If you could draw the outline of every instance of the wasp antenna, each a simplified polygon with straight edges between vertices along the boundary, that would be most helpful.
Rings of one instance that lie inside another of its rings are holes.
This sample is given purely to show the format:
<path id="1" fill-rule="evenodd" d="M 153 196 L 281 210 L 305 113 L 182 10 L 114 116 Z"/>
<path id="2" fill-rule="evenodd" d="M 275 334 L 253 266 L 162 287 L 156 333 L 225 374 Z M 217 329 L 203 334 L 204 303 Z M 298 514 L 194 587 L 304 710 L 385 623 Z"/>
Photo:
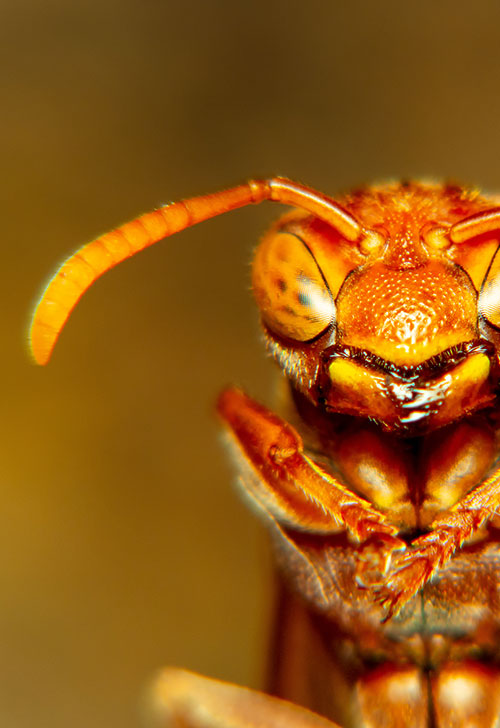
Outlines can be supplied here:
<path id="1" fill-rule="evenodd" d="M 331 198 L 308 187 L 281 177 L 275 177 L 263 183 L 269 188 L 270 192 L 268 199 L 301 208 L 324 220 L 335 228 L 348 240 L 353 242 L 359 240 L 366 231 L 356 219 Z"/>
<path id="2" fill-rule="evenodd" d="M 83 294 L 97 278 L 127 258 L 162 239 L 200 222 L 250 204 L 270 200 L 299 207 L 327 221 L 349 240 L 355 240 L 360 237 L 362 230 L 358 222 L 346 211 L 331 199 L 307 187 L 283 178 L 277 177 L 266 180 L 252 180 L 245 184 L 222 191 L 177 202 L 144 214 L 83 246 L 63 263 L 46 287 L 34 312 L 29 335 L 30 349 L 37 364 L 47 363 L 60 333 L 71 312 Z"/>
<path id="3" fill-rule="evenodd" d="M 495 232 L 500 232 L 500 208 L 493 208 L 472 215 L 457 223 L 452 226 L 449 231 L 449 238 L 453 243 L 460 244 L 485 233 Z"/>

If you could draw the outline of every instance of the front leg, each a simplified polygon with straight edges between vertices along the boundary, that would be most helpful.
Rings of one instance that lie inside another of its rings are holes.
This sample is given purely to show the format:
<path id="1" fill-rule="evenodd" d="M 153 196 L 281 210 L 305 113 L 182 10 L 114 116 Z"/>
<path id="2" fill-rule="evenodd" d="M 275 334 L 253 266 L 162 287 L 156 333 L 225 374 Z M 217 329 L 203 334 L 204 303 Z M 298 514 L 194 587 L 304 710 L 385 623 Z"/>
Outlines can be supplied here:
<path id="1" fill-rule="evenodd" d="M 244 488 L 258 506 L 280 524 L 312 533 L 333 534 L 345 529 L 359 542 L 378 539 L 383 542 L 385 552 L 389 554 L 394 550 L 404 548 L 403 542 L 396 537 L 397 528 L 386 521 L 386 517 L 366 500 L 356 495 L 304 453 L 302 440 L 295 429 L 271 411 L 237 389 L 229 389 L 222 394 L 218 403 L 218 411 L 227 429 L 238 460 Z"/>
<path id="2" fill-rule="evenodd" d="M 392 572 L 378 591 L 379 601 L 389 609 L 389 616 L 399 611 L 406 602 L 413 597 L 452 556 L 455 551 L 462 546 L 463 542 L 474 534 L 484 522 L 491 518 L 500 507 L 500 465 L 486 480 L 458 502 L 448 511 L 440 515 L 432 522 L 430 532 L 415 539 L 406 551 L 394 559 Z"/>
<path id="3" fill-rule="evenodd" d="M 260 692 L 200 676 L 187 671 L 168 667 L 161 673 L 154 686 L 150 703 L 154 724 L 158 728 L 276 728 L 280 726 L 291 728 L 340 728 L 336 724 L 304 708 Z"/>

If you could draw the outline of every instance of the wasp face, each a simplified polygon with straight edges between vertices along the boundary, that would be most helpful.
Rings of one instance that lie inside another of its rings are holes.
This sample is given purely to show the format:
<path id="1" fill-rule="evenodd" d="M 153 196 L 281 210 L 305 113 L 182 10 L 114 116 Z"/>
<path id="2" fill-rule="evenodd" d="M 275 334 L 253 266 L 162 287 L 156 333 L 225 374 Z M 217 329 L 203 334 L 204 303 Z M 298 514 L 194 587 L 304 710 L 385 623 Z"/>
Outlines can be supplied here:
<path id="1" fill-rule="evenodd" d="M 421 260 L 421 254 L 413 265 L 392 267 L 383 260 L 357 269 L 348 276 L 337 297 L 336 340 L 334 346 L 329 348 L 325 359 L 328 377 L 325 383 L 328 393 L 327 404 L 329 408 L 374 418 L 390 429 L 422 430 L 443 425 L 491 402 L 493 395 L 490 378 L 492 349 L 478 342 L 477 294 L 470 279 L 460 267 L 445 260 Z M 387 251 L 390 256 L 393 251 L 389 240 Z"/>
<path id="2" fill-rule="evenodd" d="M 437 241 L 429 232 L 459 220 L 466 204 L 479 211 L 486 202 L 471 199 L 460 189 L 416 184 L 409 186 L 390 186 L 356 194 L 347 199 L 346 209 L 377 233 L 365 244 L 353 245 L 319 221 L 297 214 L 284 218 L 261 243 L 254 263 L 254 288 L 267 329 L 269 347 L 295 385 L 317 404 L 323 403 L 328 411 L 373 418 L 389 430 L 405 431 L 409 434 L 439 427 L 490 404 L 496 396 L 497 359 L 494 347 L 482 336 L 479 327 L 478 292 L 489 262 L 485 262 L 483 270 L 468 269 L 466 245 L 460 249 L 442 236 Z M 497 241 L 486 241 L 493 256 Z"/>

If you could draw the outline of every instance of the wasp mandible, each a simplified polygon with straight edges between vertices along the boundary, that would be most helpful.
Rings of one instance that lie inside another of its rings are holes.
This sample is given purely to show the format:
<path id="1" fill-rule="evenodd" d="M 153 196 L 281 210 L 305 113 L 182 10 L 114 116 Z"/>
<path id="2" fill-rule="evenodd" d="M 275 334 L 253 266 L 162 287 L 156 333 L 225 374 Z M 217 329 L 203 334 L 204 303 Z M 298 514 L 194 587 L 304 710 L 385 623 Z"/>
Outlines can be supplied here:
<path id="1" fill-rule="evenodd" d="M 236 388 L 222 392 L 217 406 L 244 489 L 270 530 L 280 578 L 280 596 L 272 658 L 272 697 L 170 668 L 158 680 L 153 700 L 159 725 L 249 728 L 264 726 L 370 728 L 497 726 L 500 719 L 500 533 L 497 512 L 500 506 L 500 421 L 498 408 L 500 333 L 500 199 L 457 186 L 412 182 L 365 187 L 335 199 L 278 176 L 165 206 L 144 215 L 85 245 L 63 264 L 49 284 L 35 312 L 31 330 L 31 349 L 38 364 L 46 363 L 68 315 L 86 289 L 104 272 L 147 246 L 199 222 L 249 204 L 271 199 L 294 208 L 274 224 L 257 247 L 253 265 L 253 286 L 267 346 L 289 382 L 277 413 Z"/>

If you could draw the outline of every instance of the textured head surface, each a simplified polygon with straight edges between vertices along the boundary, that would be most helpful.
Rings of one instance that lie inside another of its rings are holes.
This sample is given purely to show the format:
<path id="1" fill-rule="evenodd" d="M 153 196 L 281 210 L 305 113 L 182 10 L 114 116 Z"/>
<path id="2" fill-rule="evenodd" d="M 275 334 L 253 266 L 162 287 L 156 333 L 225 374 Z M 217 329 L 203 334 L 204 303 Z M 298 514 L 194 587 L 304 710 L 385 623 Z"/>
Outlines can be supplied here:
<path id="1" fill-rule="evenodd" d="M 472 340 L 477 336 L 477 318 L 476 293 L 466 274 L 458 268 L 442 262 L 430 260 L 411 268 L 395 268 L 386 264 L 385 260 L 352 273 L 344 285 L 337 300 L 337 343 L 352 346 L 366 350 L 398 365 L 410 366 L 418 364 L 440 352 L 458 344 Z"/>

